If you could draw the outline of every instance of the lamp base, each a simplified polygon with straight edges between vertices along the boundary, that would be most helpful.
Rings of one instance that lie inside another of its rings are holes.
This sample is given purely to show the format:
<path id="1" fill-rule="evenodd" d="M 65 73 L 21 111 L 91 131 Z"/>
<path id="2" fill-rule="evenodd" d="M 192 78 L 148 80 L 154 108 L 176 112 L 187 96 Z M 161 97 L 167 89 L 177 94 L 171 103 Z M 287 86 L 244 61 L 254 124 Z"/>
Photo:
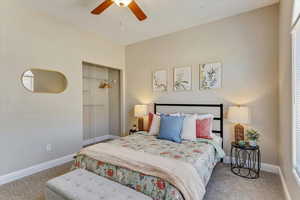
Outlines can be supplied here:
<path id="1" fill-rule="evenodd" d="M 240 124 L 238 124 L 234 126 L 235 140 L 235 142 L 243 141 L 244 139 L 244 127 Z"/>
<path id="2" fill-rule="evenodd" d="M 143 117 L 139 117 L 138 120 L 138 129 L 139 131 L 143 131 L 144 129 L 144 121 Z"/>

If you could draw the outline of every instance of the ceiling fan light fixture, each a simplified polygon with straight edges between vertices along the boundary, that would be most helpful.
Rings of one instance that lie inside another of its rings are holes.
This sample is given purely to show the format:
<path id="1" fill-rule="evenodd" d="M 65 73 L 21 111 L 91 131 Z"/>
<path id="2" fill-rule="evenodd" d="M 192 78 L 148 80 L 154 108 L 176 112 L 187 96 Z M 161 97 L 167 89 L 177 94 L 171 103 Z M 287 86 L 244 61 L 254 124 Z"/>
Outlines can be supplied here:
<path id="1" fill-rule="evenodd" d="M 135 1 L 136 0 L 104 0 L 100 5 L 90 12 L 95 15 L 99 15 L 108 8 L 115 3 L 116 4 L 120 7 L 128 7 L 131 11 L 138 19 L 138 20 L 142 21 L 146 19 L 147 17 L 147 16 Z"/>
<path id="2" fill-rule="evenodd" d="M 134 0 L 112 0 L 120 7 L 126 7 Z"/>

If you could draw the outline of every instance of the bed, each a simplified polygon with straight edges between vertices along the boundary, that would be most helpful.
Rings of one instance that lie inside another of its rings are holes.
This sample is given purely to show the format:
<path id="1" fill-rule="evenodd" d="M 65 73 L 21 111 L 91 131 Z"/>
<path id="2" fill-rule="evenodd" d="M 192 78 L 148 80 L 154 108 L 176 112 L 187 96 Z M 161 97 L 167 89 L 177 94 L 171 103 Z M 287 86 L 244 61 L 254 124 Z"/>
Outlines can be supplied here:
<path id="1" fill-rule="evenodd" d="M 197 139 L 197 141 L 184 141 L 180 144 L 165 140 L 158 139 L 154 136 L 150 136 L 145 132 L 139 132 L 133 135 L 117 139 L 104 143 L 94 145 L 84 149 L 77 155 L 72 168 L 82 168 L 136 190 L 145 194 L 156 200 L 201 200 L 204 196 L 206 187 L 215 166 L 225 155 L 222 149 L 223 145 L 223 104 L 154 104 L 155 114 L 159 106 L 170 107 L 168 106 L 193 107 L 212 107 L 218 109 L 219 116 L 214 118 L 219 124 L 219 130 L 214 130 L 213 140 L 201 139 Z"/>

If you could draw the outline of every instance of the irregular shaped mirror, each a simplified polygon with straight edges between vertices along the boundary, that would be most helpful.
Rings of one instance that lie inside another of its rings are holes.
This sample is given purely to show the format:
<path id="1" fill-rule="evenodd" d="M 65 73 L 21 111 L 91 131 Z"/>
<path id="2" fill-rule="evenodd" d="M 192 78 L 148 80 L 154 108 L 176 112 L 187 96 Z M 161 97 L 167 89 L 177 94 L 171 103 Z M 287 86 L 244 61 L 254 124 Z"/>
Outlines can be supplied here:
<path id="1" fill-rule="evenodd" d="M 25 88 L 31 92 L 36 93 L 60 93 L 64 91 L 66 89 L 67 85 L 67 80 L 65 76 L 61 73 L 60 72 L 44 70 L 40 69 L 31 69 L 26 71 L 25 71 L 22 76 L 22 83 Z"/>

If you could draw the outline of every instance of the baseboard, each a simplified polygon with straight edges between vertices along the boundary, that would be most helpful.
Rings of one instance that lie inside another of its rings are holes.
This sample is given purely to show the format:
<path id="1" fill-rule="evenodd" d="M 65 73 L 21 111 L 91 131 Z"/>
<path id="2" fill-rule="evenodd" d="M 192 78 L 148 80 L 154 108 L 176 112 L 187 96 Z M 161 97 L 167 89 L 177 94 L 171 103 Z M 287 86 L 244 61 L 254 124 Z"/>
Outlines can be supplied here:
<path id="1" fill-rule="evenodd" d="M 272 173 L 279 174 L 280 168 L 279 166 L 266 163 L 261 163 L 261 167 L 262 171 L 264 171 Z"/>
<path id="2" fill-rule="evenodd" d="M 25 169 L 10 173 L 6 175 L 0 176 L 0 185 L 2 185 L 22 178 L 39 172 L 51 168 L 61 165 L 68 162 L 72 161 L 75 154 L 71 154 L 57 159 L 42 163 Z M 285 179 L 279 166 L 263 163 L 261 165 L 263 171 L 279 174 L 283 187 L 286 200 L 292 200 L 290 195 L 286 184 Z M 118 136 L 112 136 L 108 135 L 102 137 L 96 138 L 100 141 L 106 140 L 107 139 L 111 139 L 118 138 Z M 227 156 L 223 159 L 225 163 L 230 163 L 230 158 L 231 157 Z"/>
<path id="3" fill-rule="evenodd" d="M 279 166 L 265 163 L 261 163 L 261 170 L 264 171 L 277 174 L 279 175 L 281 180 L 284 192 L 285 198 L 287 200 L 292 200 L 288 190 L 287 183 L 286 185 L 285 179 L 282 172 L 281 168 Z M 230 156 L 226 156 L 224 159 L 224 162 L 229 164 L 230 162 Z"/>
<path id="4" fill-rule="evenodd" d="M 285 198 L 287 200 L 292 200 L 289 192 L 288 189 L 285 179 L 282 172 L 281 168 L 279 168 L 279 174 L 282 184 L 284 192 Z"/>
<path id="5" fill-rule="evenodd" d="M 280 167 L 279 166 L 266 163 L 261 163 L 261 170 L 264 171 L 272 173 L 279 174 L 280 170 Z M 230 156 L 226 156 L 224 159 L 224 163 L 230 164 Z"/>
<path id="6" fill-rule="evenodd" d="M 71 154 L 54 160 L 49 161 L 36 165 L 32 166 L 28 168 L 24 169 L 14 172 L 1 176 L 0 177 L 0 185 L 2 185 L 22 178 L 39 172 L 44 170 L 58 166 L 66 163 L 72 161 L 75 154 Z"/>
<path id="7" fill-rule="evenodd" d="M 28 168 L 24 169 L 14 172 L 4 175 L 0 176 L 0 185 L 1 185 L 20 179 L 24 177 L 29 176 L 31 175 L 47 169 L 55 167 L 66 163 L 72 161 L 75 154 L 71 154 L 54 160 L 49 161 L 36 165 L 32 166 Z M 92 143 L 86 143 L 89 144 L 99 142 L 109 139 L 114 139 L 119 137 L 117 136 L 110 135 L 107 135 L 99 137 L 93 139 L 93 142 L 92 140 L 86 141 Z"/>
<path id="8" fill-rule="evenodd" d="M 109 135 L 106 135 L 98 137 L 83 141 L 83 146 L 91 145 L 92 144 L 103 141 L 110 139 L 114 139 L 119 138 L 119 136 Z"/>

